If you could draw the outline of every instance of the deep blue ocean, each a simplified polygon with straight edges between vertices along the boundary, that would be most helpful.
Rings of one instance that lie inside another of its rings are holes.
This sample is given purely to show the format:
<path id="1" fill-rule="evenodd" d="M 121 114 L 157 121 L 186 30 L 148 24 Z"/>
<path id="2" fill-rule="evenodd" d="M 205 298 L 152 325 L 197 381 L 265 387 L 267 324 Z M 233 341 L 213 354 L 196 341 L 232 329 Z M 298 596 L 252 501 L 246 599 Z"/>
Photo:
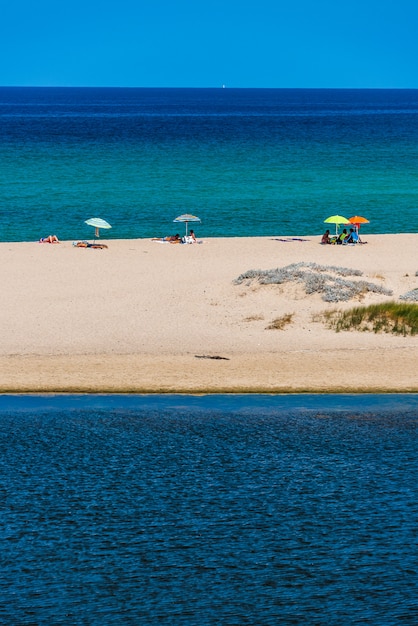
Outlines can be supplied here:
<path id="1" fill-rule="evenodd" d="M 418 232 L 418 90 L 234 89 L 13 88 L 0 88 L 0 241 L 36 240 L 52 232 L 63 239 L 87 238 L 93 231 L 83 221 L 98 216 L 113 225 L 106 238 L 136 238 L 172 234 L 178 230 L 172 219 L 186 211 L 202 218 L 197 233 L 200 237 L 226 236 L 317 235 L 324 230 L 323 220 L 332 215 L 362 215 L 371 221 L 362 230 L 366 233 Z"/>
<path id="2" fill-rule="evenodd" d="M 208 625 L 374 625 L 378 626 L 415 625 L 418 620 L 418 395 L 356 396 L 297 395 L 293 396 L 83 396 L 0 396 L 0 624 L 16 626 Z"/>

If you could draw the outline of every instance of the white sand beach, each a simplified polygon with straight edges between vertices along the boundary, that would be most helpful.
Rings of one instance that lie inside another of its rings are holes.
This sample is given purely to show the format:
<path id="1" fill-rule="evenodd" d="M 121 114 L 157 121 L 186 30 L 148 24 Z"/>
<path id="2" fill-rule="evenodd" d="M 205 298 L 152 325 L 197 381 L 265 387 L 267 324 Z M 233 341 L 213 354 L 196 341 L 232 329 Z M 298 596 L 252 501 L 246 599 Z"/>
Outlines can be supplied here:
<path id="1" fill-rule="evenodd" d="M 314 313 L 395 299 L 418 286 L 418 234 L 362 236 L 368 245 L 344 246 L 321 246 L 320 236 L 280 237 L 204 239 L 202 244 L 184 245 L 163 244 L 144 239 L 105 241 L 107 250 L 75 248 L 70 241 L 58 244 L 20 243 L 0 243 L 2 306 L 0 312 L 0 392 L 298 392 L 418 391 L 418 338 L 366 332 L 335 332 L 313 318 Z M 247 270 L 266 270 L 302 262 L 344 267 L 363 272 L 362 279 L 392 290 L 393 296 L 368 292 L 363 298 L 337 303 L 325 303 L 318 292 L 307 296 L 302 285 L 294 282 L 281 285 L 234 284 L 234 279 Z M 291 313 L 293 321 L 283 330 L 265 328 L 276 318 Z"/>

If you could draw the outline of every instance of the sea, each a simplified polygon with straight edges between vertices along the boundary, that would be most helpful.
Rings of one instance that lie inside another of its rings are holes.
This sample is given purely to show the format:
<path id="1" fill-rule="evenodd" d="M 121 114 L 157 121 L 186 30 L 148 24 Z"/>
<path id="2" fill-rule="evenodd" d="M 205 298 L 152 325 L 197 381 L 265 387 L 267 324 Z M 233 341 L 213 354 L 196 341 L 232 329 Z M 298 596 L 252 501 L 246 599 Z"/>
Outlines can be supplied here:
<path id="1" fill-rule="evenodd" d="M 418 620 L 418 395 L 346 395 L 82 396 L 0 395 L 0 479 L 1 501 L 0 534 L 0 624 L 13 626 L 214 625 L 240 626 L 245 625 L 415 625 Z"/>
<path id="2" fill-rule="evenodd" d="M 8 626 L 268 626 L 415 625 L 418 621 L 418 394 L 357 395 L 58 395 L 4 394 L 0 396 L 0 624 Z M 200 217 L 195 229 L 199 238 L 321 234 L 330 215 L 367 217 L 360 233 L 418 233 L 418 90 L 4 88 L 0 89 L 0 242 L 34 241 L 51 233 L 66 241 L 94 235 L 85 221 L 95 216 L 107 220 L 112 228 L 101 233 L 105 240 L 169 235 L 182 228 L 172 220 L 186 212 Z"/>
<path id="3" fill-rule="evenodd" d="M 347 218 L 360 214 L 370 222 L 362 227 L 362 233 L 418 233 L 418 90 L 310 89 L 257 89 L 37 88 L 1 87 L 0 98 L 0 241 L 33 241 L 52 233 L 65 240 L 88 238 L 93 229 L 84 222 L 93 217 L 104 219 L 113 227 L 102 234 L 106 239 L 145 238 L 175 234 L 183 227 L 172 220 L 187 212 L 201 218 L 195 229 L 199 237 L 224 237 L 295 235 L 317 235 L 323 232 L 325 218 L 337 214 Z"/>

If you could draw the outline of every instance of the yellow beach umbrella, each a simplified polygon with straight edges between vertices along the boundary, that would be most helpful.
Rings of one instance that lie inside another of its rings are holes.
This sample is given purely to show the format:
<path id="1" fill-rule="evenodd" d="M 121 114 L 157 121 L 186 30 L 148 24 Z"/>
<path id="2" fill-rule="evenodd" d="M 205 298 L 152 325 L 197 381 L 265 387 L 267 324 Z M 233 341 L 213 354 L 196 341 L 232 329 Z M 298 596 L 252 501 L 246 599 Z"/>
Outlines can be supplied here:
<path id="1" fill-rule="evenodd" d="M 340 215 L 333 215 L 324 220 L 324 223 L 331 223 L 335 224 L 336 228 L 336 235 L 338 235 L 338 225 L 343 224 L 347 224 L 349 220 L 345 217 Z"/>

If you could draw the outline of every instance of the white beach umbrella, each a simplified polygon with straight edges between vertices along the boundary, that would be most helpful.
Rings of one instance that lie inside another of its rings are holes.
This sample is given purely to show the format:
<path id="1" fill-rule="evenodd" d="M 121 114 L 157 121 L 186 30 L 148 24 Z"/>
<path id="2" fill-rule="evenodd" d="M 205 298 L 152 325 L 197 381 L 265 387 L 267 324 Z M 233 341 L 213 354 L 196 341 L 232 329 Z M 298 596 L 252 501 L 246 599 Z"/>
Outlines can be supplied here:
<path id="1" fill-rule="evenodd" d="M 94 227 L 95 229 L 95 235 L 96 237 L 100 237 L 99 229 L 101 228 L 106 229 L 110 229 L 111 225 L 106 221 L 100 218 L 91 218 L 85 221 L 86 224 Z"/>
<path id="2" fill-rule="evenodd" d="M 200 218 L 190 214 L 182 214 L 174 219 L 173 222 L 182 222 L 186 224 L 186 235 L 187 237 L 188 227 L 188 223 L 191 222 L 201 222 Z"/>

